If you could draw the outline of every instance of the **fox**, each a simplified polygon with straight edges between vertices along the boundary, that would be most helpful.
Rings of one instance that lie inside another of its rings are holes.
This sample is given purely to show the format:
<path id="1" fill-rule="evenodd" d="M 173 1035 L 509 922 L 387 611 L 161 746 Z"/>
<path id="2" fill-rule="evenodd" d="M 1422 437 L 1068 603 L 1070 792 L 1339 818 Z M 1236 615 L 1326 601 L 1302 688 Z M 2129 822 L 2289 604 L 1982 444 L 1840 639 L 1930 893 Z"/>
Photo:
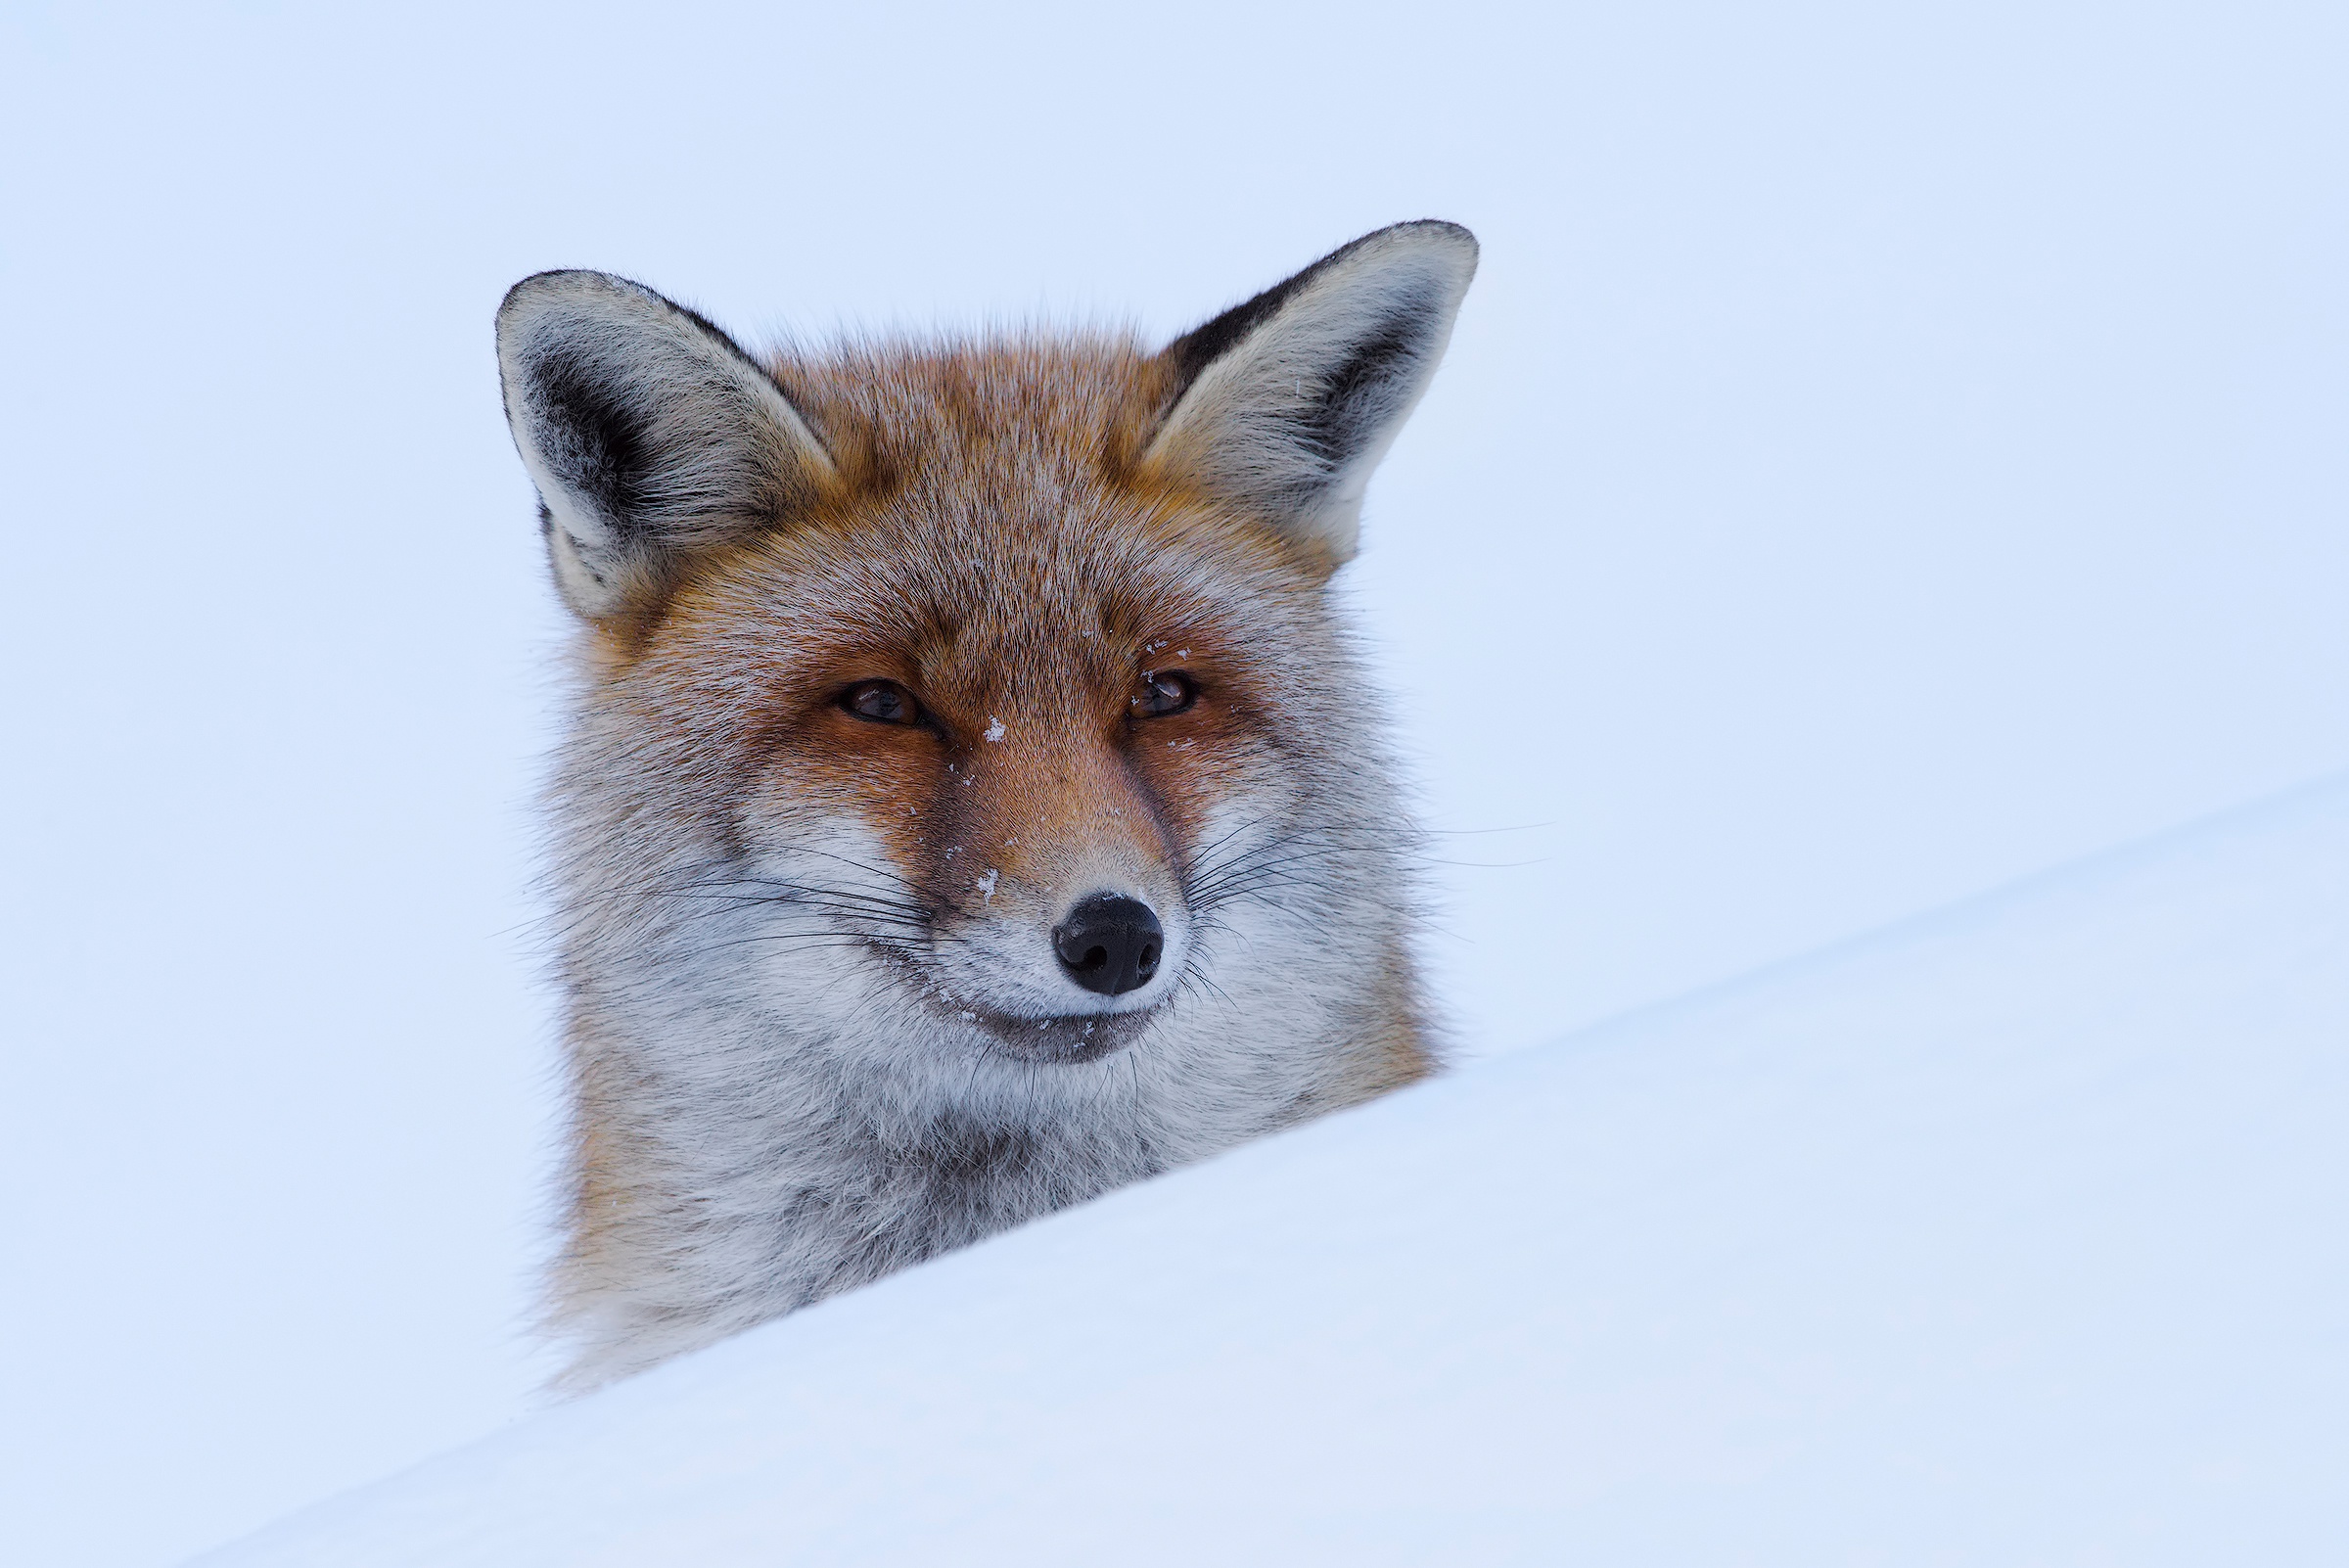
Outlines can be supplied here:
<path id="1" fill-rule="evenodd" d="M 1004 330 L 752 351 L 701 314 L 642 285 L 593 270 L 543 271 L 513 286 L 495 315 L 501 393 L 570 632 L 565 715 L 544 793 L 550 959 L 569 1112 L 545 1325 L 565 1354 L 553 1390 L 577 1394 L 1051 1212 L 1425 1078 L 1443 1059 L 1420 968 L 1419 854 L 1381 703 L 1333 579 L 1356 553 L 1366 483 L 1433 378 L 1480 255 L 1468 229 L 1428 219 L 1375 230 L 1155 349 L 1131 330 Z"/>

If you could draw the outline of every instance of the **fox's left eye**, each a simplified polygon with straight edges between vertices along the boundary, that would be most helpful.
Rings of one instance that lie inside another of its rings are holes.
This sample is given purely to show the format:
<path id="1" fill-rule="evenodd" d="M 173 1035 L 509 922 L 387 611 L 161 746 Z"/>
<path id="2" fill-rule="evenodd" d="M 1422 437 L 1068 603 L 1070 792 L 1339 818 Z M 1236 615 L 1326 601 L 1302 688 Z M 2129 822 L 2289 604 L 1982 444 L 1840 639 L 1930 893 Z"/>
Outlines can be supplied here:
<path id="1" fill-rule="evenodd" d="M 1198 695 L 1197 683 L 1186 673 L 1179 671 L 1159 671 L 1147 674 L 1142 691 L 1130 700 L 1129 708 L 1132 715 L 1138 718 L 1162 716 L 1185 711 L 1195 703 Z"/>
<path id="2" fill-rule="evenodd" d="M 867 680 L 848 688 L 839 699 L 841 707 L 855 716 L 874 722 L 897 724 L 914 724 L 922 721 L 922 710 L 911 694 L 896 682 L 885 680 Z"/>

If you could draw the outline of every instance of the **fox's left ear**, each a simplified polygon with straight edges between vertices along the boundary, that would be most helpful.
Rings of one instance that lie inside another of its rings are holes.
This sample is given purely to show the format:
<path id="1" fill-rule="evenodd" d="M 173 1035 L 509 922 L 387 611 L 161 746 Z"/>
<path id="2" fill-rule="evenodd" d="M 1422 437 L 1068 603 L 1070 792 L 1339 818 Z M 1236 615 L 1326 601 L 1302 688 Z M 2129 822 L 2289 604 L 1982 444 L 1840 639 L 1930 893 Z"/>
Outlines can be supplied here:
<path id="1" fill-rule="evenodd" d="M 516 443 L 541 497 L 542 524 L 558 587 L 573 609 L 590 622 L 623 618 L 657 603 L 690 554 L 783 521 L 832 481 L 835 470 L 826 449 L 775 380 L 714 323 L 638 284 L 592 271 L 553 271 L 527 278 L 508 294 L 497 315 L 497 346 L 505 405 Z"/>
<path id="2" fill-rule="evenodd" d="M 1476 267 L 1479 248 L 1469 231 L 1455 223 L 1428 220 L 1395 225 L 1358 239 L 1289 279 L 1174 341 L 1163 352 L 1179 389 L 1141 461 L 1210 491 L 1273 525 L 1307 555 L 1332 571 L 1355 553 L 1363 493 L 1370 475 L 1432 378 Z"/>

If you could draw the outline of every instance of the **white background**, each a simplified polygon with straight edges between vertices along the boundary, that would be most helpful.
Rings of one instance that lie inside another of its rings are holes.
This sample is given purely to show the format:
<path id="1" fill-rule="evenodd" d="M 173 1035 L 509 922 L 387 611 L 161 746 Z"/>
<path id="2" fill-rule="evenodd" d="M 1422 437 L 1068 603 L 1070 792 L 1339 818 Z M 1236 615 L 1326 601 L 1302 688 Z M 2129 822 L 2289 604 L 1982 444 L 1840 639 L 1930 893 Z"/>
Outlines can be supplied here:
<path id="1" fill-rule="evenodd" d="M 402 7 L 382 16 L 13 6 L 0 21 L 0 510 L 8 545 L 0 903 L 0 1519 L 28 1562 L 157 1564 L 510 1419 L 538 1374 L 526 1330 L 554 1080 L 530 925 L 529 803 L 561 629 L 496 398 L 488 316 L 513 278 L 550 264 L 613 268 L 684 298 L 754 340 L 780 331 L 1104 318 L 1170 335 L 1373 225 L 1431 214 L 1470 224 L 1486 258 L 1439 384 L 1373 488 L 1356 596 L 1446 847 L 1436 965 L 1466 1049 L 1537 1039 L 2349 763 L 2349 134 L 2338 7 L 1940 6 L 1272 7 L 996 9 Z"/>

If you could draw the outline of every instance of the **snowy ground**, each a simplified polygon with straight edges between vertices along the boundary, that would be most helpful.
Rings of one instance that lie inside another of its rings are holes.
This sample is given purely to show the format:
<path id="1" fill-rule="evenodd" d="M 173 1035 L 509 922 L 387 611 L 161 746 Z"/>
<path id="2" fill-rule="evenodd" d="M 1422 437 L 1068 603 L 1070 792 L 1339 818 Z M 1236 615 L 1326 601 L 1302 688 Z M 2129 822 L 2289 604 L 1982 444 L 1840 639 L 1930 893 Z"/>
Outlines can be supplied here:
<path id="1" fill-rule="evenodd" d="M 1168 338 L 1369 227 L 1424 214 L 1467 222 L 1485 254 L 1443 372 L 1372 485 L 1353 598 L 1441 849 L 1430 979 L 1464 1050 L 1490 1056 L 1574 1031 L 2349 766 L 2349 9 L 2334 0 L 1545 5 L 1524 0 L 811 5 L 424 0 L 390 8 L 30 3 L 0 5 L 0 276 L 17 303 L 0 324 L 0 510 L 12 594 L 0 633 L 0 1563 L 156 1568 L 510 1425 L 546 1369 L 529 1334 L 560 1101 L 530 861 L 563 623 L 497 392 L 490 313 L 515 278 L 568 264 L 640 276 L 760 343 L 868 329 L 1089 319 Z"/>
<path id="2" fill-rule="evenodd" d="M 1395 1097 L 1073 1212 L 753 1333 L 319 1508 L 208 1561 L 231 1566 L 808 1563 L 2310 1562 L 2349 1560 L 2349 783 L 2334 782 Z"/>

